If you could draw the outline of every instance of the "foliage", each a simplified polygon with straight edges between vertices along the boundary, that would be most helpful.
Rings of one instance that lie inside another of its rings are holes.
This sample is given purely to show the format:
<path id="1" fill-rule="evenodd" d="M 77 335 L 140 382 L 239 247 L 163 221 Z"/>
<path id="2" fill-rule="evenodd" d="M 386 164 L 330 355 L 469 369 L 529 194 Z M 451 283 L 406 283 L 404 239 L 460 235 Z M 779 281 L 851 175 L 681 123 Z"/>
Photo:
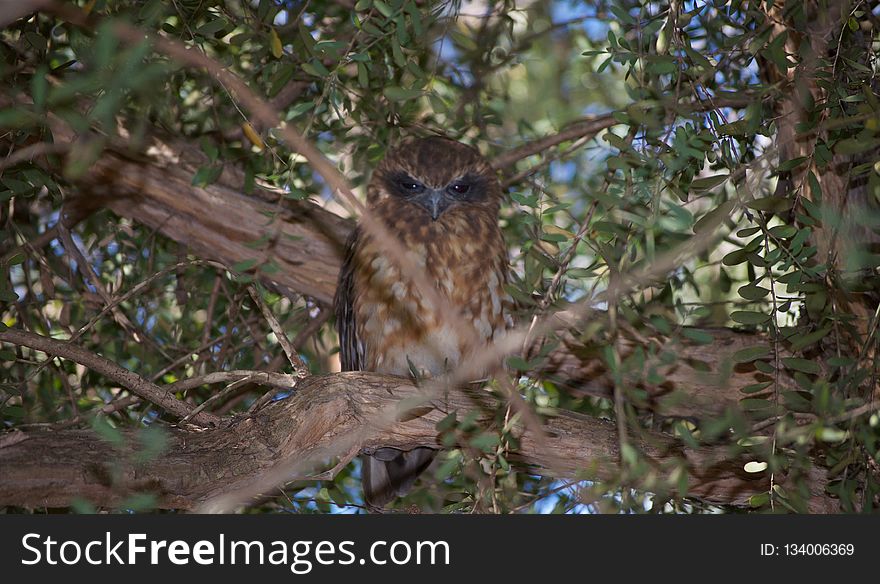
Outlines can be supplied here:
<path id="1" fill-rule="evenodd" d="M 556 307 L 594 306 L 576 341 L 605 360 L 614 383 L 614 396 L 586 395 L 549 378 L 521 375 L 518 390 L 540 416 L 561 409 L 616 419 L 620 429 L 621 473 L 602 482 L 557 480 L 511 467 L 521 416 L 503 407 L 488 426 L 466 412 L 451 414 L 438 428 L 446 450 L 426 484 L 399 504 L 438 510 L 574 512 L 601 510 L 669 512 L 714 510 L 676 491 L 685 472 L 657 474 L 636 446 L 645 428 L 663 429 L 690 445 L 723 443 L 754 458 L 745 471 L 771 476 L 768 490 L 750 501 L 755 510 L 806 510 L 804 483 L 776 484 L 772 476 L 806 477 L 817 465 L 828 471 L 828 491 L 846 511 L 877 509 L 880 413 L 876 410 L 878 219 L 877 9 L 865 2 L 755 0 L 542 2 L 209 0 L 77 0 L 93 20 L 82 26 L 48 12 L 21 18 L 0 32 L 4 105 L 0 112 L 0 140 L 10 155 L 34 144 L 53 144 L 45 116 L 59 116 L 81 135 L 77 148 L 0 167 L 3 253 L 0 280 L 3 325 L 69 339 L 107 303 L 86 270 L 113 296 L 166 269 L 154 282 L 82 331 L 77 343 L 164 385 L 213 370 L 285 368 L 284 354 L 247 289 L 254 280 L 270 281 L 275 272 L 273 216 L 251 243 L 254 259 L 223 270 L 197 263 L 186 247 L 103 210 L 83 220 L 72 233 L 89 266 L 78 265 L 59 238 L 40 249 L 27 245 L 58 222 L 61 206 L 109 145 L 123 143 L 135 154 L 156 134 L 184 140 L 204 156 L 192 184 L 204 188 L 237 171 L 243 193 L 273 185 L 289 200 L 307 199 L 345 214 L 306 159 L 288 149 L 275 129 L 261 127 L 227 87 L 157 51 L 149 43 L 125 44 L 113 30 L 118 21 L 182 42 L 240 77 L 335 162 L 355 187 L 362 187 L 387 146 L 403 135 L 439 132 L 478 146 L 490 159 L 591 116 L 611 116 L 607 132 L 589 133 L 534 152 L 501 174 L 510 195 L 502 219 L 511 252 L 520 322 Z M 169 421 L 151 404 L 124 405 L 129 392 L 74 363 L 4 344 L 0 416 L 6 428 L 100 420 L 103 428 L 164 425 Z M 662 386 L 669 366 L 688 360 L 688 347 L 714 343 L 713 326 L 764 333 L 724 367 L 754 367 L 760 381 L 742 388 L 739 406 L 697 420 L 651 414 L 649 389 Z M 335 340 L 326 305 L 271 286 L 261 292 L 313 373 L 334 370 Z M 353 463 L 329 482 L 292 485 L 260 509 L 326 513 L 359 509 L 358 466 Z M 251 383 L 218 404 L 220 412 L 245 412 L 265 391 Z M 555 345 L 551 339 L 541 354 L 512 358 L 513 368 L 531 371 Z M 177 396 L 200 404 L 219 390 L 206 384 Z M 649 340 L 631 352 L 621 347 L 632 335 Z"/>

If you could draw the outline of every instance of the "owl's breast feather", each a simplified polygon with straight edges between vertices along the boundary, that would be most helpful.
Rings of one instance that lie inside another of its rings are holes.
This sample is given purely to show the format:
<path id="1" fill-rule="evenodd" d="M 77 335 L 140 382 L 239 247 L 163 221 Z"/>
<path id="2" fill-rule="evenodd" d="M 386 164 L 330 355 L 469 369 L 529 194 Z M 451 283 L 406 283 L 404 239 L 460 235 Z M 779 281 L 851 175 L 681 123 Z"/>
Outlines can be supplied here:
<path id="1" fill-rule="evenodd" d="M 489 253 L 469 240 L 453 241 L 446 237 L 406 242 L 412 258 L 424 271 L 431 283 L 462 316 L 458 319 L 433 308 L 409 278 L 402 278 L 397 267 L 373 243 L 367 242 L 358 253 L 354 306 L 359 336 L 366 350 L 366 362 L 373 371 L 405 376 L 411 373 L 411 365 L 423 374 L 440 375 L 458 365 L 463 357 L 483 348 L 497 338 L 507 327 L 509 322 L 508 307 L 511 301 L 505 290 L 507 258 L 502 244 L 501 253 Z"/>

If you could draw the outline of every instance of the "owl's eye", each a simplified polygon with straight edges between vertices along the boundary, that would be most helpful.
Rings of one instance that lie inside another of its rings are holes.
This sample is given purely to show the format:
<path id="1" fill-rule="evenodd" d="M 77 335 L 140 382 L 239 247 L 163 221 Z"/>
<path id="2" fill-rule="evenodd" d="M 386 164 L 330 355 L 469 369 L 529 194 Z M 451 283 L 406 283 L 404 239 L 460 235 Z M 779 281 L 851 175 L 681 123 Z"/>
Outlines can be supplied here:
<path id="1" fill-rule="evenodd" d="M 425 187 L 420 183 L 413 179 L 407 178 L 399 181 L 400 187 L 405 191 L 412 194 L 417 194 L 422 192 Z"/>
<path id="2" fill-rule="evenodd" d="M 471 185 L 467 183 L 462 182 L 452 183 L 449 188 L 454 194 L 461 195 L 468 193 L 471 189 Z"/>

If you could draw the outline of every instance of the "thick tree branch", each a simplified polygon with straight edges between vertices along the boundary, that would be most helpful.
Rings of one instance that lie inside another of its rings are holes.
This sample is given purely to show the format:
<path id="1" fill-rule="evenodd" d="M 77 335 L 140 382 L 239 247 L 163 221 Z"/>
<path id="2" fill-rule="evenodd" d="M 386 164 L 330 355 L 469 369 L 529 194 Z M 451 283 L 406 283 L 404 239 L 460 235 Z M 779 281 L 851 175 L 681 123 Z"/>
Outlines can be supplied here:
<path id="1" fill-rule="evenodd" d="M 280 195 L 261 188 L 253 195 L 242 194 L 242 184 L 232 184 L 234 176 L 223 176 L 220 182 L 201 188 L 192 185 L 192 176 L 201 161 L 185 144 L 155 141 L 147 158 L 136 160 L 114 148 L 108 149 L 79 182 L 83 194 L 66 202 L 67 211 L 83 215 L 85 209 L 108 208 L 118 215 L 135 220 L 186 246 L 194 253 L 230 266 L 245 260 L 271 261 L 280 269 L 271 276 L 272 282 L 310 297 L 326 305 L 332 302 L 343 245 L 351 228 L 351 223 L 309 201 L 292 201 L 285 199 L 279 204 Z M 275 214 L 279 235 L 264 251 L 247 247 L 265 232 L 267 214 Z"/>
<path id="2" fill-rule="evenodd" d="M 0 504 L 30 507 L 65 507 L 75 498 L 85 498 L 100 506 L 114 506 L 134 491 L 155 493 L 160 507 L 190 509 L 252 485 L 266 475 L 284 477 L 284 481 L 307 479 L 334 454 L 345 457 L 348 452 L 335 452 L 334 445 L 351 436 L 365 436 L 354 445 L 357 449 L 386 446 L 410 449 L 419 446 L 437 446 L 436 423 L 452 411 L 491 410 L 498 405 L 485 391 L 451 391 L 443 401 L 401 421 L 363 432 L 365 424 L 374 423 L 384 409 L 418 395 L 418 390 L 403 378 L 356 372 L 306 378 L 292 397 L 270 404 L 255 416 L 239 419 L 218 428 L 195 433 L 169 429 L 169 448 L 156 459 L 136 463 L 136 436 L 126 432 L 126 446 L 117 449 L 88 430 L 4 434 L 0 441 Z M 654 490 L 660 491 L 678 482 L 675 477 L 682 467 L 688 468 L 687 495 L 718 504 L 746 505 L 750 496 L 769 489 L 767 473 L 746 473 L 742 468 L 749 458 L 730 446 L 705 446 L 695 450 L 685 448 L 666 435 L 648 432 L 633 439 L 654 469 Z M 612 422 L 566 412 L 547 419 L 544 428 L 551 441 L 552 454 L 542 447 L 528 430 L 522 435 L 515 462 L 551 476 L 605 479 L 617 473 L 618 445 L 616 429 Z M 810 511 L 833 511 L 835 502 L 824 495 L 825 473 L 819 469 L 806 479 L 810 492 Z"/>

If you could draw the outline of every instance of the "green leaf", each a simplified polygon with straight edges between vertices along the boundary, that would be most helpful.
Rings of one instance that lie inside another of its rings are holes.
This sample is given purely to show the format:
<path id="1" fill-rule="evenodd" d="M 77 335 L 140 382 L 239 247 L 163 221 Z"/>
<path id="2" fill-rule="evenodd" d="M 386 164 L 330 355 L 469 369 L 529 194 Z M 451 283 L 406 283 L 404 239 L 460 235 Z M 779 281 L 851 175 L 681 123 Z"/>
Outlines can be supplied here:
<path id="1" fill-rule="evenodd" d="M 754 365 L 758 371 L 769 375 L 775 373 L 775 367 L 766 361 L 759 360 L 754 361 Z"/>
<path id="2" fill-rule="evenodd" d="M 786 211 L 792 207 L 793 203 L 791 200 L 785 197 L 780 197 L 772 196 L 746 202 L 747 207 L 752 209 L 777 213 Z"/>
<path id="3" fill-rule="evenodd" d="M 400 67 L 406 67 L 406 58 L 404 55 L 397 38 L 395 36 L 392 40 L 392 57 L 395 63 Z"/>
<path id="4" fill-rule="evenodd" d="M 737 323 L 749 325 L 755 325 L 764 323 L 770 320 L 770 315 L 759 312 L 751 311 L 735 311 L 731 313 L 730 318 Z"/>
<path id="5" fill-rule="evenodd" d="M 786 74 L 789 66 L 785 50 L 785 44 L 788 35 L 787 31 L 778 35 L 769 43 L 764 52 L 764 53 L 779 69 L 782 74 Z"/>
<path id="6" fill-rule="evenodd" d="M 728 180 L 729 176 L 728 174 L 721 174 L 717 175 L 696 179 L 690 183 L 690 191 L 699 193 L 714 189 Z"/>
<path id="7" fill-rule="evenodd" d="M 198 169 L 192 180 L 192 185 L 203 188 L 215 182 L 219 178 L 222 173 L 222 166 L 203 166 Z"/>
<path id="8" fill-rule="evenodd" d="M 357 70 L 358 74 L 357 77 L 359 85 L 364 88 L 369 88 L 369 79 L 368 70 L 366 66 L 363 62 L 357 62 Z"/>
<path id="9" fill-rule="evenodd" d="M 23 34 L 24 39 L 35 49 L 38 51 L 45 51 L 47 47 L 47 42 L 46 38 L 39 34 L 33 31 L 25 31 Z"/>
<path id="10" fill-rule="evenodd" d="M 122 447 L 125 442 L 123 435 L 119 430 L 110 424 L 105 416 L 95 416 L 92 420 L 91 426 L 94 431 L 100 438 L 116 447 Z"/>
<path id="11" fill-rule="evenodd" d="M 697 233 L 707 230 L 715 230 L 730 214 L 735 204 L 731 201 L 726 201 L 710 211 L 696 222 L 693 228 L 694 232 Z"/>
<path id="12" fill-rule="evenodd" d="M 215 18 L 196 28 L 194 32 L 203 36 L 212 36 L 229 26 L 226 20 L 222 18 Z"/>
<path id="13" fill-rule="evenodd" d="M 329 76 L 330 72 L 321 62 L 317 60 L 312 61 L 307 63 L 302 64 L 302 69 L 307 73 L 313 76 L 321 78 L 325 78 Z"/>
<path id="14" fill-rule="evenodd" d="M 151 23 L 160 17 L 163 13 L 165 1 L 161 0 L 150 0 L 143 5 L 138 14 L 138 19 L 142 21 L 146 21 L 147 23 Z"/>
<path id="15" fill-rule="evenodd" d="M 776 172 L 785 172 L 790 171 L 804 163 L 808 157 L 804 156 L 791 159 L 786 161 L 779 165 Z"/>
<path id="16" fill-rule="evenodd" d="M 38 115 L 20 107 L 5 109 L 0 110 L 0 126 L 3 130 L 18 129 L 42 125 L 42 118 Z"/>
<path id="17" fill-rule="evenodd" d="M 741 392 L 747 394 L 757 393 L 765 389 L 770 386 L 774 382 L 770 381 L 758 383 L 748 385 L 740 389 Z"/>
<path id="18" fill-rule="evenodd" d="M 758 412 L 770 408 L 773 404 L 765 398 L 744 398 L 739 401 L 739 405 L 743 410 L 751 412 Z"/>
<path id="19" fill-rule="evenodd" d="M 469 444 L 474 448 L 486 452 L 492 452 L 500 442 L 498 434 L 490 432 L 484 432 L 470 440 Z"/>
<path id="20" fill-rule="evenodd" d="M 168 448 L 168 436 L 166 431 L 160 426 L 149 426 L 138 431 L 137 438 L 140 448 L 135 454 L 134 459 L 135 463 L 142 464 L 154 460 Z"/>
<path id="21" fill-rule="evenodd" d="M 749 237 L 760 231 L 761 227 L 750 227 L 752 228 L 747 228 L 739 230 L 736 234 L 739 237 L 744 238 Z"/>
<path id="22" fill-rule="evenodd" d="M 48 71 L 45 66 L 40 66 L 35 72 L 31 80 L 31 93 L 34 104 L 40 109 L 44 108 L 48 91 L 48 80 L 47 75 Z"/>
<path id="23" fill-rule="evenodd" d="M 270 28 L 269 46 L 273 57 L 278 58 L 282 57 L 283 53 L 283 47 L 282 42 L 277 32 L 274 28 Z"/>
<path id="24" fill-rule="evenodd" d="M 709 59 L 700 53 L 694 50 L 685 43 L 684 48 L 685 52 L 692 61 L 696 67 L 700 67 L 708 71 L 713 71 L 714 67 Z"/>
<path id="25" fill-rule="evenodd" d="M 441 463 L 435 472 L 435 478 L 440 481 L 446 480 L 448 478 L 458 469 L 461 463 L 461 453 L 458 451 L 453 451 L 448 454 L 447 459 Z"/>
<path id="26" fill-rule="evenodd" d="M 452 412 L 436 423 L 435 429 L 439 432 L 445 432 L 455 427 L 457 423 L 457 416 L 456 412 Z"/>
<path id="27" fill-rule="evenodd" d="M 789 369 L 809 374 L 819 374 L 820 370 L 819 365 L 814 361 L 801 358 L 789 357 L 780 359 L 784 366 Z"/>
<path id="28" fill-rule="evenodd" d="M 725 255 L 722 259 L 722 264 L 728 266 L 735 266 L 743 263 L 747 261 L 748 255 L 750 252 L 744 249 L 739 249 Z"/>
<path id="29" fill-rule="evenodd" d="M 849 433 L 834 427 L 824 427 L 817 429 L 816 434 L 817 439 L 826 442 L 841 442 L 849 437 Z"/>
<path id="30" fill-rule="evenodd" d="M 743 286 L 738 289 L 738 294 L 744 299 L 752 301 L 758 301 L 770 294 L 770 290 L 750 283 L 749 285 Z"/>
<path id="31" fill-rule="evenodd" d="M 812 404 L 808 393 L 796 391 L 785 391 L 781 393 L 785 407 L 792 411 L 803 413 L 808 413 L 812 411 Z"/>
<path id="32" fill-rule="evenodd" d="M 382 0 L 373 0 L 373 5 L 384 17 L 388 18 L 393 15 L 394 11 L 387 3 Z"/>
<path id="33" fill-rule="evenodd" d="M 842 155 L 851 155 L 858 154 L 872 150 L 880 144 L 880 140 L 874 139 L 852 138 L 840 141 L 835 144 L 834 149 L 835 154 Z"/>
<path id="34" fill-rule="evenodd" d="M 389 86 L 384 89 L 385 97 L 392 101 L 406 101 L 420 96 L 423 92 L 418 89 L 407 89 L 397 86 Z"/>
<path id="35" fill-rule="evenodd" d="M 235 272 L 244 272 L 250 270 L 258 264 L 258 260 L 254 258 L 250 258 L 243 260 L 236 263 L 230 269 Z"/>
<path id="36" fill-rule="evenodd" d="M 137 493 L 128 497 L 121 502 L 117 508 L 136 512 L 152 510 L 157 506 L 157 496 L 153 493 Z"/>
<path id="37" fill-rule="evenodd" d="M 527 361 L 521 357 L 517 355 L 513 355 L 507 358 L 508 365 L 511 369 L 519 371 L 529 371 L 529 365 Z"/>
<path id="38" fill-rule="evenodd" d="M 280 268 L 275 261 L 270 261 L 260 266 L 259 271 L 264 274 L 271 275 L 276 274 L 280 272 Z"/>
<path id="39" fill-rule="evenodd" d="M 780 239 L 786 239 L 791 237 L 795 235 L 798 230 L 794 226 L 786 225 L 781 225 L 770 228 L 768 232 L 770 235 Z"/>
<path id="40" fill-rule="evenodd" d="M 698 344 L 703 344 L 703 345 L 712 343 L 714 339 L 713 335 L 703 330 L 686 327 L 682 329 L 683 335 Z"/>
<path id="41" fill-rule="evenodd" d="M 312 101 L 308 101 L 299 103 L 292 107 L 288 112 L 287 119 L 293 119 L 314 108 L 316 102 Z"/>
<path id="42" fill-rule="evenodd" d="M 741 363 L 750 362 L 768 355 L 770 351 L 769 347 L 762 345 L 745 348 L 738 351 L 733 354 L 733 360 L 737 363 Z"/>
<path id="43" fill-rule="evenodd" d="M 829 334 L 832 329 L 833 328 L 829 326 L 806 335 L 798 336 L 792 341 L 792 350 L 798 352 L 809 346 L 814 344 Z"/>
<path id="44" fill-rule="evenodd" d="M 758 494 L 752 495 L 749 499 L 749 506 L 753 508 L 757 508 L 762 507 L 768 504 L 770 499 L 770 496 L 769 492 L 763 492 Z"/>

